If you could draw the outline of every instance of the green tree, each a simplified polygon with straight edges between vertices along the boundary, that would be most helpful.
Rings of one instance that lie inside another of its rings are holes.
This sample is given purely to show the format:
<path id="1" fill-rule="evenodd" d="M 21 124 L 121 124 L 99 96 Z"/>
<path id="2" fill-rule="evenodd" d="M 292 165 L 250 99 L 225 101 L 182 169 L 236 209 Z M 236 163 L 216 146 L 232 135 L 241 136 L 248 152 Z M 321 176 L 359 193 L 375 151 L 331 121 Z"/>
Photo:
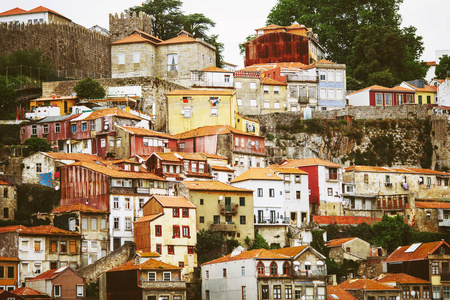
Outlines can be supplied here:
<path id="1" fill-rule="evenodd" d="M 262 235 L 257 231 L 255 231 L 255 237 L 253 241 L 251 247 L 250 245 L 249 250 L 258 249 L 270 249 L 270 247 L 269 245 Z"/>
<path id="2" fill-rule="evenodd" d="M 196 250 L 198 263 L 200 265 L 205 262 L 215 259 L 221 256 L 223 248 L 225 242 L 225 238 L 219 233 L 216 233 L 212 231 L 203 229 L 197 233 L 197 243 L 195 247 L 195 252 Z"/>
<path id="3" fill-rule="evenodd" d="M 24 141 L 24 145 L 28 146 L 28 151 L 31 152 L 44 151 L 42 152 L 50 151 L 50 145 L 45 139 L 37 137 L 32 137 L 30 138 L 29 138 Z"/>
<path id="4" fill-rule="evenodd" d="M 92 77 L 88 77 L 83 79 L 78 82 L 74 89 L 80 99 L 90 99 L 88 98 L 97 99 L 102 98 L 106 95 L 105 89 L 101 86 L 99 82 L 91 78 Z"/>
<path id="5" fill-rule="evenodd" d="M 373 225 L 374 243 L 387 249 L 388 253 L 390 253 L 395 250 L 399 246 L 404 245 L 408 245 L 411 241 L 412 236 L 411 229 L 404 221 L 403 216 L 397 215 L 394 217 L 389 217 L 388 215 L 384 215 L 381 221 Z"/>
<path id="6" fill-rule="evenodd" d="M 215 22 L 214 22 L 210 19 L 204 16 L 204 14 L 200 13 L 196 13 L 192 14 L 186 15 L 183 18 L 183 29 L 188 32 L 192 34 L 196 38 L 201 38 L 205 39 L 209 37 L 206 33 L 210 28 L 215 26 Z"/>
<path id="7" fill-rule="evenodd" d="M 240 43 L 239 46 L 239 51 L 241 55 L 245 55 L 245 41 L 244 43 Z M 252 34 L 246 37 L 246 42 L 248 42 L 256 38 L 256 34 Z"/>
<path id="8" fill-rule="evenodd" d="M 16 99 L 17 99 L 15 90 L 4 82 L 0 80 L 0 119 L 14 119 L 15 117 L 15 111 L 17 106 L 17 102 Z"/>
<path id="9" fill-rule="evenodd" d="M 450 56 L 443 56 L 440 60 L 439 64 L 436 67 L 435 72 L 436 78 L 443 79 L 450 77 Z"/>
<path id="10" fill-rule="evenodd" d="M 329 250 L 326 246 L 323 237 L 324 230 L 313 230 L 312 233 L 312 238 L 311 247 L 312 247 L 325 256 L 328 257 Z"/>

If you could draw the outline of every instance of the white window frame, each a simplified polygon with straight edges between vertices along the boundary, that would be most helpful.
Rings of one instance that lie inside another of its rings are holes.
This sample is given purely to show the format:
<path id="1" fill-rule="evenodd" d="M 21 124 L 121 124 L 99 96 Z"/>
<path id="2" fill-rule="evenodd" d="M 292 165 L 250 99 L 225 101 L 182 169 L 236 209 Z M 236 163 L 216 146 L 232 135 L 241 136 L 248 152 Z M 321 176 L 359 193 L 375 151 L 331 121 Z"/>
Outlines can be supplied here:
<path id="1" fill-rule="evenodd" d="M 257 100 L 255 99 L 250 99 L 250 106 L 252 107 L 256 107 L 257 105 Z"/>
<path id="2" fill-rule="evenodd" d="M 171 272 L 163 272 L 163 281 L 171 281 Z"/>
<path id="3" fill-rule="evenodd" d="M 279 94 L 280 92 L 280 86 L 273 86 L 273 93 L 275 94 Z"/>
<path id="4" fill-rule="evenodd" d="M 140 52 L 133 52 L 133 63 L 136 64 L 140 64 Z"/>
<path id="5" fill-rule="evenodd" d="M 123 53 L 119 53 L 118 56 L 118 65 L 124 65 L 125 63 L 125 54 Z"/>
<path id="6" fill-rule="evenodd" d="M 252 90 L 256 90 L 257 89 L 256 82 L 250 82 L 250 89 Z"/>
<path id="7" fill-rule="evenodd" d="M 148 272 L 148 281 L 156 281 L 156 272 Z"/>
<path id="8" fill-rule="evenodd" d="M 62 289 L 61 285 L 54 285 L 54 297 L 57 298 L 61 297 L 62 291 Z"/>
<path id="9" fill-rule="evenodd" d="M 383 106 L 383 93 L 375 93 L 375 105 L 378 106 Z M 377 96 L 381 96 L 379 100 L 377 97 Z M 380 100 L 380 103 L 377 101 Z"/>
<path id="10" fill-rule="evenodd" d="M 76 288 L 77 297 L 83 297 L 84 295 L 84 286 L 82 285 L 77 285 Z"/>
<path id="11" fill-rule="evenodd" d="M 169 53 L 167 56 L 167 71 L 178 71 L 178 66 L 179 62 L 178 53 Z"/>

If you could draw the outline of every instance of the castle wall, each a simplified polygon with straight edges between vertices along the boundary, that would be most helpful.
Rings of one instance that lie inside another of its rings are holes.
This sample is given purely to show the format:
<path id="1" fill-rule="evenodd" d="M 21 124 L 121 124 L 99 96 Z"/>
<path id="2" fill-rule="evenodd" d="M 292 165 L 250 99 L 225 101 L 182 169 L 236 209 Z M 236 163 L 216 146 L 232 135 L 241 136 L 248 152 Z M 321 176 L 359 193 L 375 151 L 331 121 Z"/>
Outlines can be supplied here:
<path id="1" fill-rule="evenodd" d="M 152 20 L 150 16 L 142 12 L 138 13 L 140 14 L 132 13 L 130 14 L 124 13 L 112 15 L 111 13 L 109 16 L 109 21 L 110 43 L 124 38 L 132 34 L 135 29 L 139 30 L 147 33 L 152 35 Z"/>

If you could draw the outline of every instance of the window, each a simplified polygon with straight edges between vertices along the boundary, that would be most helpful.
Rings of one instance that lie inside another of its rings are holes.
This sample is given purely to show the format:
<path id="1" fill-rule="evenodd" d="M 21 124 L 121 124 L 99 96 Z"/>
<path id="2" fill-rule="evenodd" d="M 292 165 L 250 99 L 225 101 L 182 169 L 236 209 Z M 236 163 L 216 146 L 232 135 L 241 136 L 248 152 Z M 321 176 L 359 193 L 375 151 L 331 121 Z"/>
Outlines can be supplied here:
<path id="1" fill-rule="evenodd" d="M 441 298 L 440 291 L 440 286 L 433 286 L 432 289 L 433 295 L 433 299 L 439 299 Z"/>
<path id="2" fill-rule="evenodd" d="M 239 200 L 239 205 L 241 206 L 245 206 L 245 197 L 240 197 Z"/>
<path id="3" fill-rule="evenodd" d="M 327 190 L 328 194 L 328 196 L 333 196 L 333 189 L 332 188 L 328 188 Z"/>
<path id="4" fill-rule="evenodd" d="M 423 104 L 422 97 L 422 95 L 419 95 L 418 98 L 418 104 L 421 104 L 419 105 Z"/>
<path id="5" fill-rule="evenodd" d="M 168 71 L 178 71 L 178 54 L 168 54 L 167 57 Z"/>
<path id="6" fill-rule="evenodd" d="M 262 297 L 262 299 L 269 299 L 269 285 L 262 285 L 261 291 Z"/>
<path id="7" fill-rule="evenodd" d="M 306 299 L 309 300 L 315 299 L 314 298 L 314 287 L 308 286 L 305 289 Z"/>
<path id="8" fill-rule="evenodd" d="M 130 231 L 132 230 L 131 219 L 131 217 L 125 217 L 125 230 Z"/>
<path id="9" fill-rule="evenodd" d="M 223 278 L 226 278 L 227 276 L 227 271 L 225 267 L 223 270 Z"/>
<path id="10" fill-rule="evenodd" d="M 34 273 L 36 274 L 40 274 L 41 272 L 41 263 L 34 263 Z"/>
<path id="11" fill-rule="evenodd" d="M 121 138 L 117 138 L 116 141 L 116 147 L 121 147 Z M 124 165 L 127 166 L 129 167 L 129 165 Z"/>
<path id="12" fill-rule="evenodd" d="M 48 134 L 49 130 L 49 125 L 48 124 L 44 124 L 43 127 L 43 132 L 44 134 Z"/>
<path id="13" fill-rule="evenodd" d="M 63 253 L 67 253 L 67 242 L 65 241 L 61 241 L 60 244 L 60 252 Z"/>
<path id="14" fill-rule="evenodd" d="M 246 223 L 246 216 L 244 215 L 245 216 L 240 216 L 240 223 L 241 225 L 245 225 Z"/>
<path id="15" fill-rule="evenodd" d="M 178 265 L 180 268 L 184 268 L 184 262 L 183 261 L 179 261 Z"/>
<path id="16" fill-rule="evenodd" d="M 246 296 L 246 286 L 242 286 L 241 288 L 242 300 L 246 300 L 247 299 Z"/>
<path id="17" fill-rule="evenodd" d="M 392 105 L 392 94 L 385 94 L 385 105 L 390 105 L 388 106 Z"/>
<path id="18" fill-rule="evenodd" d="M 156 244 L 156 252 L 160 254 L 162 254 L 162 245 L 160 244 Z"/>
<path id="19" fill-rule="evenodd" d="M 162 236 L 162 225 L 155 225 L 155 236 Z"/>
<path id="20" fill-rule="evenodd" d="M 133 63 L 135 64 L 139 64 L 140 62 L 140 52 L 134 52 L 133 55 Z"/>
<path id="21" fill-rule="evenodd" d="M 263 92 L 264 94 L 268 94 L 269 92 L 269 86 L 265 85 L 263 87 Z"/>
<path id="22" fill-rule="evenodd" d="M 397 94 L 397 105 L 402 105 L 403 103 L 403 95 L 401 94 Z"/>
<path id="23" fill-rule="evenodd" d="M 171 272 L 163 272 L 163 281 L 171 281 Z"/>
<path id="24" fill-rule="evenodd" d="M 423 287 L 423 298 L 426 299 L 430 299 L 430 288 L 428 287 Z"/>
<path id="25" fill-rule="evenodd" d="M 131 202 L 130 198 L 125 198 L 125 204 L 124 206 L 126 210 L 130 210 L 131 206 L 130 208 L 130 202 Z"/>
<path id="26" fill-rule="evenodd" d="M 273 89 L 273 93 L 275 94 L 279 94 L 280 88 L 279 86 L 274 86 Z"/>
<path id="27" fill-rule="evenodd" d="M 218 107 L 210 107 L 210 116 L 218 116 Z"/>
<path id="28" fill-rule="evenodd" d="M 235 88 L 238 88 L 236 89 L 240 88 L 239 89 L 242 88 L 242 83 L 240 82 L 236 82 L 235 80 Z"/>
<path id="29" fill-rule="evenodd" d="M 224 75 L 224 81 L 225 83 L 229 83 L 230 81 L 230 75 Z"/>
<path id="30" fill-rule="evenodd" d="M 257 102 L 256 99 L 250 99 L 250 106 L 252 107 L 256 107 L 257 106 Z"/>
<path id="31" fill-rule="evenodd" d="M 269 197 L 274 197 L 275 195 L 274 189 L 272 188 L 270 188 L 269 191 Z"/>
<path id="32" fill-rule="evenodd" d="M 194 254 L 194 246 L 189 246 L 187 247 L 188 253 L 189 254 Z"/>
<path id="33" fill-rule="evenodd" d="M 270 265 L 270 275 L 274 276 L 278 274 L 278 267 L 276 262 L 274 261 L 272 261 Z"/>
<path id="34" fill-rule="evenodd" d="M 204 216 L 200 216 L 199 219 L 199 223 L 204 223 Z"/>
<path id="35" fill-rule="evenodd" d="M 432 275 L 439 275 L 439 263 L 437 262 L 432 262 L 432 266 L 431 264 L 432 270 Z"/>
<path id="36" fill-rule="evenodd" d="M 91 131 L 95 131 L 95 122 L 96 121 L 92 120 L 90 122 L 90 129 Z"/>
<path id="37" fill-rule="evenodd" d="M 106 148 L 106 139 L 104 138 L 100 140 L 100 147 L 104 148 L 105 146 Z"/>
<path id="38" fill-rule="evenodd" d="M 118 197 L 114 197 L 113 200 L 113 208 L 115 209 L 119 209 L 119 199 Z"/>
<path id="39" fill-rule="evenodd" d="M 443 290 L 443 298 L 445 299 L 449 299 L 450 297 L 450 286 L 444 285 L 442 286 Z"/>
<path id="40" fill-rule="evenodd" d="M 15 277 L 15 267 L 13 266 L 8 266 L 7 269 L 7 278 L 12 279 Z M 2 267 L 4 266 L 0 267 L 0 278 L 4 278 L 4 267 Z"/>
<path id="41" fill-rule="evenodd" d="M 76 289 L 77 295 L 77 297 L 83 297 L 84 295 L 84 286 L 82 285 L 77 285 Z"/>
<path id="42" fill-rule="evenodd" d="M 168 254 L 173 255 L 174 255 L 174 246 L 172 245 L 168 245 Z"/>
<path id="43" fill-rule="evenodd" d="M 36 252 L 40 252 L 41 250 L 41 240 L 34 240 L 34 251 Z"/>
<path id="44" fill-rule="evenodd" d="M 180 216 L 179 213 L 179 208 L 173 208 L 173 217 L 179 217 Z"/>
<path id="45" fill-rule="evenodd" d="M 319 78 L 321 81 L 325 81 L 326 79 L 326 71 L 324 70 L 320 70 L 319 73 Z"/>
<path id="46" fill-rule="evenodd" d="M 119 224 L 120 220 L 119 217 L 114 217 L 113 221 L 114 221 L 113 225 L 113 229 L 115 230 L 119 230 L 120 229 L 120 225 Z"/>
<path id="47" fill-rule="evenodd" d="M 156 272 L 148 272 L 148 281 L 156 281 Z"/>
<path id="48" fill-rule="evenodd" d="M 213 219 L 214 224 L 220 224 L 220 216 L 219 215 L 215 215 L 214 214 Z"/>
<path id="49" fill-rule="evenodd" d="M 343 90 L 341 89 L 336 89 L 336 100 L 342 100 L 344 98 L 343 95 Z"/>
<path id="50" fill-rule="evenodd" d="M 75 122 L 74 125 L 73 123 L 71 127 L 72 129 L 72 133 L 75 133 L 77 130 L 77 126 Z"/>
<path id="51" fill-rule="evenodd" d="M 242 106 L 242 99 L 237 99 L 237 104 L 238 106 Z"/>
<path id="52" fill-rule="evenodd" d="M 54 297 L 61 297 L 61 285 L 55 285 L 54 288 Z"/>
<path id="53" fill-rule="evenodd" d="M 295 286 L 295 299 L 302 299 L 302 287 L 300 286 Z"/>
<path id="54" fill-rule="evenodd" d="M 334 71 L 332 70 L 328 70 L 328 81 L 334 81 Z"/>
<path id="55" fill-rule="evenodd" d="M 281 299 L 281 285 L 274 285 L 273 288 L 273 299 Z"/>
<path id="56" fill-rule="evenodd" d="M 409 286 L 404 286 L 403 289 L 403 299 L 409 299 L 410 297 L 410 290 Z"/>
<path id="57" fill-rule="evenodd" d="M 50 252 L 52 253 L 56 253 L 57 251 L 57 241 L 51 241 L 50 244 Z"/>
<path id="58" fill-rule="evenodd" d="M 283 275 L 290 275 L 290 263 L 288 262 L 284 262 L 283 265 Z"/>
<path id="59" fill-rule="evenodd" d="M 325 88 L 321 88 L 320 91 L 320 98 L 323 99 L 327 99 L 327 89 Z"/>
<path id="60" fill-rule="evenodd" d="M 184 218 L 188 218 L 189 216 L 189 209 L 187 208 L 183 208 L 182 211 L 182 217 Z"/>
<path id="61" fill-rule="evenodd" d="M 21 250 L 24 251 L 28 251 L 29 244 L 28 240 L 22 240 L 21 245 Z"/>
<path id="62" fill-rule="evenodd" d="M 190 227 L 188 226 L 182 226 L 183 233 L 183 237 L 187 237 L 190 238 Z"/>
<path id="63" fill-rule="evenodd" d="M 256 90 L 256 82 L 251 82 L 250 85 L 250 89 Z"/>
<path id="64" fill-rule="evenodd" d="M 376 103 L 374 104 L 379 105 L 383 105 L 383 95 L 380 93 L 376 93 L 375 96 Z"/>
<path id="65" fill-rule="evenodd" d="M 257 191 L 257 196 L 259 197 L 263 197 L 263 189 L 262 188 L 258 188 Z"/>
<path id="66" fill-rule="evenodd" d="M 119 54 L 118 55 L 118 64 L 120 65 L 124 65 L 125 63 L 125 54 L 121 54 L 123 53 Z"/>
<path id="67" fill-rule="evenodd" d="M 285 299 L 292 299 L 292 285 L 285 285 Z"/>
<path id="68" fill-rule="evenodd" d="M 407 102 L 408 103 L 413 103 L 413 95 L 408 94 L 407 96 L 406 94 Z"/>
<path id="69" fill-rule="evenodd" d="M 335 89 L 331 88 L 329 88 L 328 91 L 328 99 L 334 100 L 335 98 Z"/>
<path id="70" fill-rule="evenodd" d="M 369 183 L 369 175 L 368 174 L 364 174 L 364 183 L 367 184 Z"/>
<path id="71" fill-rule="evenodd" d="M 343 73 L 342 71 L 337 71 L 335 72 L 336 78 L 336 82 L 342 82 L 343 76 L 342 77 Z"/>
<path id="72" fill-rule="evenodd" d="M 260 275 L 264 275 L 265 273 L 265 267 L 263 262 L 259 261 L 257 265 L 257 274 Z"/>
<path id="73" fill-rule="evenodd" d="M 41 173 L 42 171 L 42 164 L 40 163 L 36 163 L 36 173 Z"/>
<path id="74" fill-rule="evenodd" d="M 324 286 L 318 286 L 317 289 L 317 299 L 320 300 L 324 300 L 325 298 L 325 293 L 326 295 L 325 288 Z"/>
<path id="75" fill-rule="evenodd" d="M 245 266 L 242 266 L 241 269 L 241 276 L 245 276 Z"/>
<path id="76" fill-rule="evenodd" d="M 32 135 L 35 136 L 37 135 L 37 125 L 32 125 Z"/>

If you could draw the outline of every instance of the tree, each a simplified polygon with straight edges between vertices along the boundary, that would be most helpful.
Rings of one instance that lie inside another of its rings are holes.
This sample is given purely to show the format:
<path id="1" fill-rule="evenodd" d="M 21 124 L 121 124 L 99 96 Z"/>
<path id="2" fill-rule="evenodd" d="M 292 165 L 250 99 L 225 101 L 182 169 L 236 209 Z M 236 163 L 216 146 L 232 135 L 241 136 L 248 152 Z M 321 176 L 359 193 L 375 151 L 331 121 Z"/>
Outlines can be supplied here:
<path id="1" fill-rule="evenodd" d="M 203 229 L 197 233 L 197 243 L 195 247 L 196 252 L 199 265 L 203 263 L 217 258 L 221 256 L 223 247 L 225 240 L 223 236 L 219 233 L 216 233 L 212 231 Z"/>
<path id="2" fill-rule="evenodd" d="M 10 86 L 8 86 L 5 82 L 0 80 L 0 119 L 13 119 L 15 116 L 15 108 L 16 110 L 17 103 L 16 99 L 17 99 L 15 90 Z"/>
<path id="3" fill-rule="evenodd" d="M 37 137 L 33 137 L 29 138 L 24 141 L 24 145 L 26 145 L 28 146 L 28 150 L 32 152 L 42 151 L 45 152 L 50 150 L 50 145 L 45 139 Z"/>
<path id="4" fill-rule="evenodd" d="M 374 241 L 376 245 L 381 246 L 387 249 L 388 253 L 390 253 L 395 250 L 399 246 L 403 245 L 407 245 L 410 243 L 412 234 L 411 229 L 404 221 L 403 216 L 397 215 L 394 217 L 389 217 L 388 215 L 384 215 L 381 222 L 375 223 L 373 226 Z"/>
<path id="5" fill-rule="evenodd" d="M 215 22 L 214 22 L 210 19 L 204 16 L 204 14 L 200 13 L 195 13 L 193 14 L 187 15 L 183 17 L 183 29 L 188 32 L 192 34 L 196 38 L 202 38 L 206 40 L 208 37 L 206 33 L 210 28 L 215 26 Z"/>
<path id="6" fill-rule="evenodd" d="M 255 233 L 255 238 L 252 243 L 252 244 L 249 248 L 249 250 L 258 249 L 270 249 L 269 245 L 262 235 L 257 231 Z"/>
<path id="7" fill-rule="evenodd" d="M 436 78 L 443 79 L 450 77 L 450 56 L 446 56 L 448 55 L 441 57 L 439 64 L 436 67 L 435 72 Z"/>
<path id="8" fill-rule="evenodd" d="M 99 82 L 89 77 L 83 79 L 78 82 L 74 89 L 80 99 L 86 99 L 90 98 L 97 99 L 102 98 L 104 97 L 106 93 L 104 89 L 100 84 Z"/>
<path id="9" fill-rule="evenodd" d="M 241 55 L 245 55 L 245 41 L 244 43 L 240 43 L 239 46 L 239 50 Z M 246 37 L 246 42 L 248 42 L 256 38 L 256 34 L 252 34 Z"/>
<path id="10" fill-rule="evenodd" d="M 319 252 L 328 258 L 329 248 L 326 247 L 325 242 L 323 238 L 323 235 L 324 231 L 322 230 L 314 230 L 310 233 L 312 233 L 312 238 L 311 247 L 312 247 Z"/>
<path id="11" fill-rule="evenodd" d="M 218 42 L 218 35 L 211 35 L 211 36 L 206 38 L 205 41 L 210 44 L 214 47 L 216 48 L 216 62 L 215 62 L 217 67 L 220 68 L 222 67 L 223 58 L 222 54 L 224 50 L 224 44 L 220 42 Z"/>

